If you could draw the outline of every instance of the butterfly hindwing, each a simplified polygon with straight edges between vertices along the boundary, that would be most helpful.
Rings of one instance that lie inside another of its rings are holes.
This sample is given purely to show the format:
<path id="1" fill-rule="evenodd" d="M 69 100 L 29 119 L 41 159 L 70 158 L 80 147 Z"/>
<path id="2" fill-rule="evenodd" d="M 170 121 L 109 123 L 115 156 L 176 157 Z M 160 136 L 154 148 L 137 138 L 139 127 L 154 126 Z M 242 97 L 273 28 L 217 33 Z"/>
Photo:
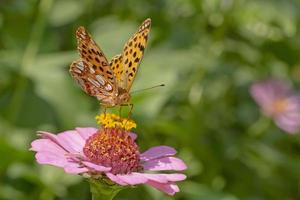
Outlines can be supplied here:
<path id="1" fill-rule="evenodd" d="M 76 32 L 76 36 L 78 43 L 78 50 L 82 60 L 89 64 L 88 66 L 91 67 L 91 72 L 93 72 L 102 76 L 108 81 L 113 84 L 115 82 L 114 78 L 113 73 L 103 52 L 97 45 L 90 35 L 86 30 L 84 27 L 79 27 Z"/>
<path id="2" fill-rule="evenodd" d="M 137 32 L 131 37 L 125 45 L 123 51 L 122 55 L 122 59 L 123 69 L 120 81 L 118 85 L 119 85 L 123 88 L 129 91 L 131 87 L 135 77 L 140 63 L 143 57 L 146 46 L 151 25 L 151 19 L 146 19 L 139 28 Z"/>

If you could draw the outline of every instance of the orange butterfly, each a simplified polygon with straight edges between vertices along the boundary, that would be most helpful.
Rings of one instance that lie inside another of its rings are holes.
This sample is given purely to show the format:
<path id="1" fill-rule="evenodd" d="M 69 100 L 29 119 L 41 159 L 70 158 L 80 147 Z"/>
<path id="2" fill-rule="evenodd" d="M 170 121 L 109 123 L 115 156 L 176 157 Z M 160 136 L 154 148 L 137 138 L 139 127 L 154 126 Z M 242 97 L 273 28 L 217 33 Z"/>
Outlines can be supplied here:
<path id="1" fill-rule="evenodd" d="M 101 103 L 105 107 L 112 107 L 129 103 L 131 97 L 129 92 L 137 72 L 138 68 L 143 56 L 151 26 L 151 19 L 146 19 L 139 28 L 137 32 L 128 40 L 124 47 L 122 54 L 115 55 L 109 63 L 103 52 L 98 46 L 84 27 L 79 27 L 76 33 L 78 44 L 78 50 L 81 58 L 72 63 L 69 70 L 71 75 L 88 95 L 95 96 Z"/>

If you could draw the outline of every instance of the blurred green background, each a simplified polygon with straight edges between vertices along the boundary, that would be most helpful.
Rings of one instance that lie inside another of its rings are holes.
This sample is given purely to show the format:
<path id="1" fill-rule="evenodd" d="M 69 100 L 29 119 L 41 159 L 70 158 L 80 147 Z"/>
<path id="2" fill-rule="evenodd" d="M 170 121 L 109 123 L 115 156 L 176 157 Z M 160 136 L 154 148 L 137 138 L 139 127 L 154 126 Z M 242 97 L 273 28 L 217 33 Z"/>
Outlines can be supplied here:
<path id="1" fill-rule="evenodd" d="M 76 51 L 75 29 L 81 25 L 86 26 L 109 58 L 121 52 L 123 45 L 143 20 L 149 17 L 153 20 L 148 46 L 133 89 L 139 89 L 162 83 L 167 85 L 163 88 L 159 88 L 135 94 L 132 99 L 135 105 L 132 117 L 139 123 L 136 131 L 139 136 L 138 142 L 142 151 L 154 145 L 170 145 L 177 149 L 181 158 L 188 164 L 187 180 L 180 183 L 181 191 L 173 197 L 169 197 L 148 187 L 140 186 L 122 191 L 117 198 L 132 200 L 144 199 L 239 200 L 267 200 L 271 199 L 286 200 L 300 199 L 300 136 L 287 134 L 280 130 L 269 120 L 261 116 L 259 109 L 249 95 L 249 87 L 253 81 L 273 76 L 292 81 L 296 86 L 300 81 L 300 63 L 299 59 L 300 47 L 300 0 L 294 0 L 157 0 L 89 0 L 85 1 L 67 0 L 0 0 L 0 199 L 9 200 L 27 200 L 31 199 L 54 200 L 77 200 L 90 199 L 88 183 L 78 176 L 64 174 L 63 169 L 35 164 L 33 152 L 28 151 L 31 141 L 35 139 L 37 129 L 58 132 L 80 126 L 96 126 L 94 116 L 100 111 L 97 100 L 84 94 L 71 78 L 68 72 L 69 64 L 79 56 Z"/>

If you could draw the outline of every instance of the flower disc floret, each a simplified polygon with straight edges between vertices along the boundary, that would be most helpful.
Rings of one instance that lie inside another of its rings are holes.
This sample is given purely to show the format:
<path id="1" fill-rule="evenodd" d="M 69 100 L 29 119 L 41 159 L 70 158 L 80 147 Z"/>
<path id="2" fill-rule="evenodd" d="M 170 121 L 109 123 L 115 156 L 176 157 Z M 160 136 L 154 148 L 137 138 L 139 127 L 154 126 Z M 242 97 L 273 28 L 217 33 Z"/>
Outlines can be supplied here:
<path id="1" fill-rule="evenodd" d="M 119 128 L 123 129 L 127 131 L 130 131 L 132 128 L 136 128 L 136 123 L 132 120 L 127 118 L 123 118 L 117 115 L 109 113 L 103 113 L 101 114 L 96 116 L 96 118 L 97 124 L 101 125 L 105 128 Z"/>
<path id="2" fill-rule="evenodd" d="M 130 172 L 136 172 L 143 168 L 140 165 L 140 155 L 138 147 L 128 132 L 115 128 L 105 128 L 103 129 L 99 129 L 97 133 L 88 138 L 83 149 L 84 154 L 88 159 L 94 163 L 107 167 L 111 167 L 111 173 L 116 174 L 126 174 Z"/>

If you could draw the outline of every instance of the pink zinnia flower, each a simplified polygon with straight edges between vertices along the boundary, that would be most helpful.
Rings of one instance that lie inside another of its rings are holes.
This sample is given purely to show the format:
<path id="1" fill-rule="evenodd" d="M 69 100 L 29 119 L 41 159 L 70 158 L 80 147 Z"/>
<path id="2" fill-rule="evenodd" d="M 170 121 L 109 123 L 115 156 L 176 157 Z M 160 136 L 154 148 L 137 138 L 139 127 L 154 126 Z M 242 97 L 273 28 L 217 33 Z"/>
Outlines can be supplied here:
<path id="1" fill-rule="evenodd" d="M 261 108 L 263 113 L 267 116 L 272 118 L 275 122 L 278 127 L 289 133 L 295 133 L 299 131 L 300 127 L 300 94 L 293 91 L 290 85 L 280 80 L 271 79 L 264 81 L 258 82 L 252 85 L 250 91 L 252 96 L 257 103 Z"/>
<path id="2" fill-rule="evenodd" d="M 109 179 L 115 183 L 122 186 L 145 184 L 153 187 L 170 195 L 174 195 L 179 189 L 175 182 L 186 179 L 186 175 L 179 173 L 150 173 L 160 171 L 169 170 L 180 171 L 186 169 L 186 165 L 181 159 L 174 157 L 176 150 L 171 147 L 165 146 L 159 146 L 153 147 L 142 153 L 139 152 L 138 146 L 135 142 L 137 135 L 118 127 L 112 128 L 77 128 L 74 130 L 65 131 L 56 135 L 48 132 L 40 132 L 41 139 L 34 140 L 31 145 L 31 150 L 37 152 L 35 157 L 39 164 L 48 164 L 63 168 L 67 173 L 80 174 L 84 174 L 93 177 Z M 108 125 L 112 126 L 111 121 Z"/>

